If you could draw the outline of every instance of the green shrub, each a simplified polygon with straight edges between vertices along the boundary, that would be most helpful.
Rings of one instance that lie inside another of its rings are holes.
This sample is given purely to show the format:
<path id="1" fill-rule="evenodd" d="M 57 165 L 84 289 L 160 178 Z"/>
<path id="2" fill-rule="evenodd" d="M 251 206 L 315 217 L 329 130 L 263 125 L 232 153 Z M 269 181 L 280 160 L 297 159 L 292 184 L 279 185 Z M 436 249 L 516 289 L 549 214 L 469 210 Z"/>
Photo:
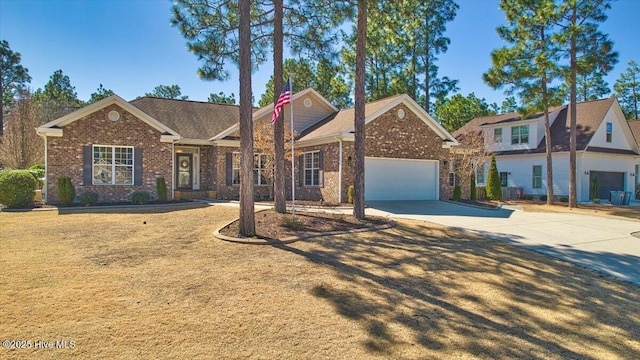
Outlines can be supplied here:
<path id="1" fill-rule="evenodd" d="M 541 195 L 539 199 L 541 200 L 539 201 L 544 201 L 546 202 L 548 197 L 546 196 L 548 195 Z"/>
<path id="2" fill-rule="evenodd" d="M 350 185 L 348 188 L 348 203 L 353 204 L 354 202 L 355 193 L 355 189 L 354 185 Z"/>
<path id="3" fill-rule="evenodd" d="M 69 177 L 60 177 L 58 180 L 58 198 L 60 203 L 64 205 L 72 205 L 75 198 L 75 189 Z"/>
<path id="4" fill-rule="evenodd" d="M 37 182 L 28 170 L 5 170 L 0 175 L 0 203 L 10 208 L 22 208 L 32 205 Z"/>
<path id="5" fill-rule="evenodd" d="M 525 200 L 533 200 L 533 196 L 531 195 L 525 195 Z"/>
<path id="6" fill-rule="evenodd" d="M 37 188 L 41 190 L 44 185 L 44 183 L 41 179 L 45 177 L 45 172 L 44 168 L 37 168 L 34 166 L 28 169 L 28 170 L 32 176 L 36 179 L 37 183 Z"/>
<path id="7" fill-rule="evenodd" d="M 471 178 L 470 191 L 470 199 L 472 200 L 476 200 L 477 198 L 476 180 L 475 175 L 475 170 L 472 170 Z"/>
<path id="8" fill-rule="evenodd" d="M 569 200 L 569 198 L 565 196 L 561 196 L 563 197 L 560 197 L 559 201 L 560 199 L 560 203 L 561 202 L 567 203 Z"/>
<path id="9" fill-rule="evenodd" d="M 139 205 L 147 204 L 150 200 L 151 197 L 148 191 L 134 191 L 131 196 L 131 199 L 132 203 Z"/>
<path id="10" fill-rule="evenodd" d="M 98 195 L 96 192 L 88 191 L 81 194 L 79 199 L 82 206 L 89 206 L 96 205 L 98 202 Z"/>
<path id="11" fill-rule="evenodd" d="M 492 156 L 486 184 L 486 194 L 489 199 L 494 200 L 501 200 L 502 192 L 500 178 L 496 163 L 495 156 Z"/>
<path id="12" fill-rule="evenodd" d="M 591 179 L 590 184 L 590 194 L 592 199 L 598 198 L 599 191 L 600 185 L 599 181 L 597 176 L 595 176 Z"/>
<path id="13" fill-rule="evenodd" d="M 454 187 L 453 196 L 454 201 L 460 201 L 461 199 L 461 187 L 458 185 L 457 185 Z"/>
<path id="14" fill-rule="evenodd" d="M 156 190 L 160 201 L 167 201 L 167 187 L 166 182 L 164 177 L 158 177 L 156 180 Z"/>

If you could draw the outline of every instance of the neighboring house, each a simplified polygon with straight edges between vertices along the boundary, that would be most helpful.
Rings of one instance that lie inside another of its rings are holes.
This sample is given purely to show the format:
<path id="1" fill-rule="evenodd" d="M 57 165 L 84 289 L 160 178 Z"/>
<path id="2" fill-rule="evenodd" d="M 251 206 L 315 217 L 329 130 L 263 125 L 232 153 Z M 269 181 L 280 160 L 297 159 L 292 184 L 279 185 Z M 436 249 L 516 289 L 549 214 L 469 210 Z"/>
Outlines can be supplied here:
<path id="1" fill-rule="evenodd" d="M 240 166 L 238 130 L 239 111 L 237 106 L 146 97 L 127 102 L 116 94 L 42 126 L 36 130 L 45 140 L 46 201 L 57 203 L 57 180 L 63 176 L 70 177 L 78 195 L 86 191 L 97 192 L 101 202 L 127 201 L 135 190 L 147 191 L 156 199 L 155 185 L 157 177 L 164 177 L 170 190 L 170 198 L 192 195 L 205 197 L 204 190 L 221 199 L 235 199 L 239 197 Z M 365 166 L 366 200 L 419 199 L 433 199 L 448 198 L 450 192 L 440 160 L 449 157 L 449 147 L 457 144 L 456 140 L 407 95 L 399 95 L 367 104 L 365 110 L 366 151 Z M 354 109 L 338 110 L 312 88 L 293 95 L 294 129 L 297 133 L 296 150 L 302 153 L 296 160 L 296 198 L 332 202 L 346 202 L 348 188 L 353 182 L 353 125 Z M 255 154 L 255 198 L 267 198 L 269 189 L 261 173 L 263 154 Z M 270 121 L 273 106 L 254 110 L 254 121 Z M 284 120 L 290 121 L 290 107 L 285 105 Z M 290 184 L 291 167 L 287 164 L 286 173 Z M 290 186 L 286 188 L 290 198 Z"/>
<path id="2" fill-rule="evenodd" d="M 577 201 L 584 202 L 591 200 L 590 183 L 596 177 L 600 183 L 598 198 L 607 199 L 611 190 L 633 191 L 637 182 L 640 159 L 640 152 L 637 140 L 634 136 L 617 100 L 612 98 L 587 102 L 577 104 L 577 162 L 576 167 Z M 546 156 L 545 133 L 543 114 L 539 113 L 523 119 L 518 113 L 498 115 L 476 118 L 455 132 L 454 136 L 463 144 L 475 136 L 481 136 L 489 153 L 495 154 L 497 166 L 503 187 L 523 188 L 525 195 L 546 195 Z M 554 196 L 569 196 L 569 139 L 570 119 L 569 106 L 565 105 L 550 110 L 551 136 L 553 166 Z M 478 168 L 476 177 L 478 186 L 483 186 L 488 168 L 488 163 Z"/>

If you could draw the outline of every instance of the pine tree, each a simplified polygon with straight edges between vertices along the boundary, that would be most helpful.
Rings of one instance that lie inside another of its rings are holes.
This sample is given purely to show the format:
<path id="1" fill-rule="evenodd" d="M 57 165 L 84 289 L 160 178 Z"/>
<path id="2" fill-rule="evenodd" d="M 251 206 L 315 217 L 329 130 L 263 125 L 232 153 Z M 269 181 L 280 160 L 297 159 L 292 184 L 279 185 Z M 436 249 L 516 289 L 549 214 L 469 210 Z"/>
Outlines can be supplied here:
<path id="1" fill-rule="evenodd" d="M 639 118 L 640 88 L 640 68 L 634 60 L 629 61 L 627 70 L 619 76 L 614 85 L 615 94 L 620 104 L 620 105 L 628 120 Z"/>
<path id="2" fill-rule="evenodd" d="M 578 75 L 587 74 L 597 71 L 604 73 L 608 72 L 617 62 L 618 54 L 612 50 L 613 43 L 606 34 L 599 31 L 598 26 L 607 19 L 606 11 L 611 7 L 611 0 L 565 0 L 559 8 L 560 20 L 557 24 L 561 29 L 555 39 L 565 52 L 565 56 L 569 58 L 569 66 L 565 69 L 567 74 L 565 78 L 570 90 L 570 102 L 569 107 L 570 121 L 569 182 L 569 209 L 577 206 L 576 160 L 577 140 L 577 93 Z M 552 199 L 552 192 L 547 195 Z"/>

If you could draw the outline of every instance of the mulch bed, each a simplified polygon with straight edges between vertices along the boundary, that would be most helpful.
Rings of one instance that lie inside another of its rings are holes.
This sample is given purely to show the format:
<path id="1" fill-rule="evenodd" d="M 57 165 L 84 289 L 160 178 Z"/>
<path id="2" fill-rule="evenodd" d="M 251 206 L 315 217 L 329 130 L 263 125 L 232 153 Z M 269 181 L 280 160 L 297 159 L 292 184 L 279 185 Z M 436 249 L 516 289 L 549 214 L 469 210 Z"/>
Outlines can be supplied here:
<path id="1" fill-rule="evenodd" d="M 367 216 L 364 220 L 358 220 L 352 215 L 315 212 L 302 212 L 296 211 L 295 218 L 292 218 L 292 213 L 283 214 L 277 213 L 272 210 L 267 210 L 255 213 L 255 226 L 257 238 L 273 239 L 283 239 L 289 237 L 315 233 L 339 231 L 348 231 L 366 228 L 388 224 L 391 220 L 384 218 Z M 239 232 L 239 222 L 237 220 L 229 225 L 221 229 L 220 233 L 227 236 L 237 237 Z"/>

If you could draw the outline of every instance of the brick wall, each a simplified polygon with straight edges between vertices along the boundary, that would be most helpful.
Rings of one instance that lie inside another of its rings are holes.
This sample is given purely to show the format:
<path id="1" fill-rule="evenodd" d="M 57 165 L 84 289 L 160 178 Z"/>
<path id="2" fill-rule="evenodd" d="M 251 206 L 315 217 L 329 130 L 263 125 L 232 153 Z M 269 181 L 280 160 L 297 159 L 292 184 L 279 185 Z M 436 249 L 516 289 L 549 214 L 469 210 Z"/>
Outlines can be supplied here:
<path id="1" fill-rule="evenodd" d="M 132 192 L 138 190 L 151 192 L 153 198 L 158 198 L 155 189 L 156 178 L 162 176 L 166 179 L 168 189 L 172 188 L 171 153 L 171 143 L 160 143 L 161 133 L 119 106 L 114 104 L 86 116 L 68 125 L 63 127 L 63 137 L 48 137 L 48 159 L 47 196 L 49 202 L 54 203 L 58 202 L 57 185 L 59 177 L 65 176 L 70 177 L 78 195 L 86 191 L 93 191 L 99 194 L 99 202 L 110 202 L 129 201 Z M 143 170 L 142 185 L 83 185 L 83 147 L 88 145 L 101 145 L 130 146 L 143 149 Z M 119 111 L 120 119 L 114 122 L 107 119 L 107 115 L 112 110 Z"/>
<path id="2" fill-rule="evenodd" d="M 443 141 L 438 135 L 404 104 L 400 104 L 365 125 L 365 157 L 378 157 L 435 160 L 440 160 L 439 178 L 440 188 L 440 199 L 449 199 L 448 170 L 443 161 L 449 158 L 449 150 L 442 148 Z M 397 113 L 400 108 L 404 110 L 406 115 L 404 119 L 398 118 Z"/>
<path id="3" fill-rule="evenodd" d="M 449 158 L 449 150 L 442 148 L 443 140 L 417 116 L 402 103 L 384 114 L 367 124 L 365 130 L 365 152 L 367 157 L 376 157 L 439 160 L 440 168 L 440 199 L 449 199 L 451 190 L 448 185 L 448 166 L 443 163 Z M 323 186 L 315 187 L 299 186 L 299 161 L 296 157 L 296 199 L 322 201 L 333 203 L 339 202 L 339 142 L 298 148 L 301 153 L 319 150 L 323 150 L 323 169 L 324 173 Z M 220 147 L 217 151 L 217 164 L 216 169 L 218 198 L 225 199 L 238 199 L 239 186 L 226 186 L 226 152 L 239 152 L 238 148 Z M 349 158 L 354 158 L 354 145 L 352 141 L 344 141 L 342 159 L 343 170 L 342 183 L 342 202 L 347 202 L 348 188 L 354 181 L 353 159 L 350 163 Z M 291 189 L 290 185 L 291 169 L 290 160 L 285 163 L 286 182 L 285 186 L 287 198 L 291 199 Z M 268 195 L 268 188 L 261 186 L 255 186 L 256 199 L 263 198 Z M 399 119 L 396 114 L 399 109 L 403 109 L 407 116 L 403 119 Z"/>

